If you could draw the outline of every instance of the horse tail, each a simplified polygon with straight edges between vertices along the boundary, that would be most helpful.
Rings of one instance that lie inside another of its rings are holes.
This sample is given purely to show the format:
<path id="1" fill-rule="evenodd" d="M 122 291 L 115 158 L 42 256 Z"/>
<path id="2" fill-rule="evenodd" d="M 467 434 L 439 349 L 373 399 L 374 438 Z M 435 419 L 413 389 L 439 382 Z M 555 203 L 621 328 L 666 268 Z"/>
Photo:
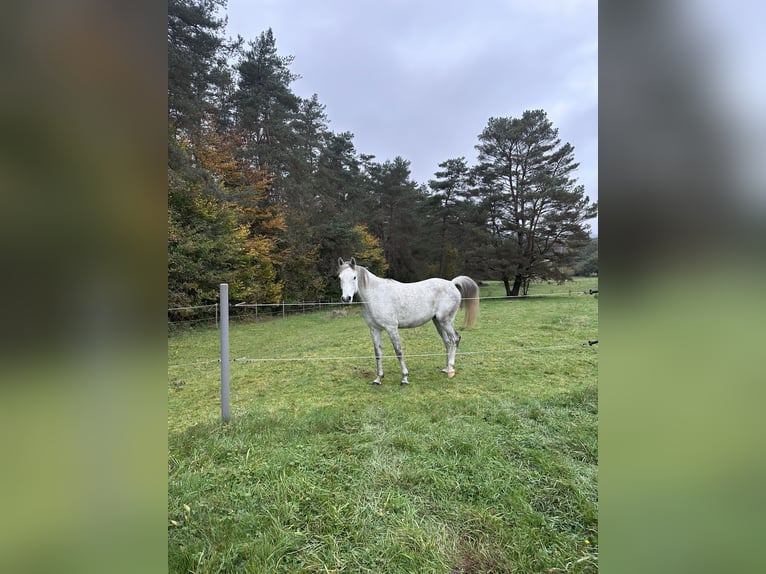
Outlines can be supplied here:
<path id="1" fill-rule="evenodd" d="M 479 311 L 479 287 L 474 280 L 467 276 L 458 276 L 451 281 L 460 290 L 462 298 L 461 303 L 464 307 L 465 311 L 465 327 L 470 328 L 474 326 L 478 317 Z"/>

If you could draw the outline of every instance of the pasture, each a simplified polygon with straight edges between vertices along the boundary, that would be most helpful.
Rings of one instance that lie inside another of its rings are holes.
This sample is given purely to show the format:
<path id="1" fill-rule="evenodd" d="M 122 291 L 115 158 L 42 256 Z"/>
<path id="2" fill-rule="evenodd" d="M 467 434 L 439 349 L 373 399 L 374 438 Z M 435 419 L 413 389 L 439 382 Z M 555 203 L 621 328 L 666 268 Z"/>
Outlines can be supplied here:
<path id="1" fill-rule="evenodd" d="M 170 572 L 220 572 L 519 573 L 598 572 L 597 348 L 581 344 L 598 336 L 598 298 L 588 295 L 567 296 L 567 292 L 597 289 L 597 279 L 580 279 L 564 285 L 534 284 L 529 294 L 560 292 L 562 296 L 509 300 L 483 300 L 476 327 L 464 330 L 462 309 L 454 322 L 462 337 L 452 380 L 439 370 L 444 367 L 444 347 L 432 324 L 399 332 L 410 372 L 410 385 L 403 388 L 390 341 L 384 337 L 386 375 L 380 388 L 370 384 L 376 373 L 371 340 L 358 307 L 332 307 L 310 314 L 257 322 L 231 323 L 230 358 L 257 359 L 231 363 L 231 423 L 220 423 L 220 366 L 208 361 L 219 356 L 219 332 L 212 327 L 177 333 L 168 337 L 168 559 Z M 502 284 L 482 285 L 482 297 L 502 295 Z"/>

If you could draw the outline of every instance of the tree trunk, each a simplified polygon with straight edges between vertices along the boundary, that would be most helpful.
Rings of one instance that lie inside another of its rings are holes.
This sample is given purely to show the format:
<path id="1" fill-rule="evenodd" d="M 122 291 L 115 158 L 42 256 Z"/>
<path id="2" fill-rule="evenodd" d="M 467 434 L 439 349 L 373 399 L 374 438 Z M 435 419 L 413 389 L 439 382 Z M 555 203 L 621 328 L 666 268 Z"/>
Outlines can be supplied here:
<path id="1" fill-rule="evenodd" d="M 506 290 L 508 293 L 508 296 L 518 296 L 521 287 L 523 283 L 523 279 L 522 276 L 517 274 L 514 278 L 513 288 L 508 292 L 508 282 L 506 282 Z"/>
<path id="2" fill-rule="evenodd" d="M 518 296 L 521 288 L 524 282 L 521 275 L 515 275 L 512 287 L 508 276 L 503 276 L 503 281 L 505 288 L 507 297 Z"/>

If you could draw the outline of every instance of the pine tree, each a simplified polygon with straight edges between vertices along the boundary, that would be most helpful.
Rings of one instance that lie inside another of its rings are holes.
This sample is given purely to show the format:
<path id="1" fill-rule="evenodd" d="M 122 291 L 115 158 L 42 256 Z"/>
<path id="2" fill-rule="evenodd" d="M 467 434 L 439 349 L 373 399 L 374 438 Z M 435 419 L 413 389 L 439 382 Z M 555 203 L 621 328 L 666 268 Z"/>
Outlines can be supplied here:
<path id="1" fill-rule="evenodd" d="M 370 205 L 369 228 L 373 235 L 380 239 L 389 268 L 388 272 L 390 276 L 402 281 L 410 281 L 422 278 L 423 272 L 417 256 L 417 241 L 420 231 L 421 223 L 418 217 L 419 208 L 425 199 L 425 194 L 410 177 L 410 162 L 398 156 L 392 161 L 387 161 L 382 164 L 370 163 L 367 168 L 371 192 L 369 197 Z"/>
<path id="2" fill-rule="evenodd" d="M 435 179 L 429 181 L 430 195 L 424 206 L 426 233 L 430 240 L 429 244 L 436 251 L 431 257 L 437 261 L 429 266 L 429 275 L 441 277 L 453 277 L 459 274 L 459 269 L 463 269 L 463 263 L 460 259 L 460 251 L 467 252 L 465 240 L 468 234 L 466 227 L 470 220 L 469 214 L 473 207 L 471 199 L 474 194 L 470 184 L 471 172 L 464 157 L 446 160 L 438 165 L 442 170 L 435 173 Z"/>
<path id="3" fill-rule="evenodd" d="M 214 109 L 213 101 L 215 93 L 225 90 L 225 84 L 230 81 L 225 61 L 226 44 L 222 35 L 226 20 L 215 17 L 216 9 L 225 6 L 225 0 L 168 0 L 168 110 L 171 129 L 174 133 L 182 132 L 189 136 L 196 133 L 205 115 Z"/>
<path id="4" fill-rule="evenodd" d="M 296 139 L 289 125 L 299 110 L 300 99 L 293 93 L 290 84 L 299 77 L 288 69 L 293 60 L 292 56 L 278 56 L 274 34 L 270 28 L 248 44 L 249 48 L 244 50 L 236 67 L 238 75 L 237 87 L 233 95 L 237 125 L 245 140 L 247 154 L 256 167 L 271 172 L 275 177 L 273 191 L 279 200 L 283 201 L 281 179 L 289 171 L 290 150 L 294 148 Z"/>
<path id="5" fill-rule="evenodd" d="M 490 265 L 505 283 L 507 295 L 514 296 L 526 291 L 532 279 L 563 280 L 572 275 L 571 267 L 588 239 L 587 220 L 597 215 L 597 205 L 591 204 L 574 176 L 579 164 L 575 163 L 573 146 L 562 142 L 544 110 L 524 111 L 522 118 L 491 118 L 479 137 L 479 164 L 476 169 L 491 242 L 488 249 Z"/>

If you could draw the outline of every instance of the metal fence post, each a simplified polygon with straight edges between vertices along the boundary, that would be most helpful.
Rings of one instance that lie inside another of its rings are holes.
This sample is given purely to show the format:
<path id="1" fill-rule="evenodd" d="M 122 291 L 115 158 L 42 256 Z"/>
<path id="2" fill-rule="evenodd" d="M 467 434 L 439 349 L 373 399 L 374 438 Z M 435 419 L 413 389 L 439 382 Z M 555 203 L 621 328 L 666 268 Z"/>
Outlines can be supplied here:
<path id="1" fill-rule="evenodd" d="M 221 406 L 222 420 L 227 423 L 230 419 L 230 404 L 229 381 L 229 317 L 228 294 L 228 284 L 222 283 L 220 286 L 220 320 L 221 342 Z"/>

